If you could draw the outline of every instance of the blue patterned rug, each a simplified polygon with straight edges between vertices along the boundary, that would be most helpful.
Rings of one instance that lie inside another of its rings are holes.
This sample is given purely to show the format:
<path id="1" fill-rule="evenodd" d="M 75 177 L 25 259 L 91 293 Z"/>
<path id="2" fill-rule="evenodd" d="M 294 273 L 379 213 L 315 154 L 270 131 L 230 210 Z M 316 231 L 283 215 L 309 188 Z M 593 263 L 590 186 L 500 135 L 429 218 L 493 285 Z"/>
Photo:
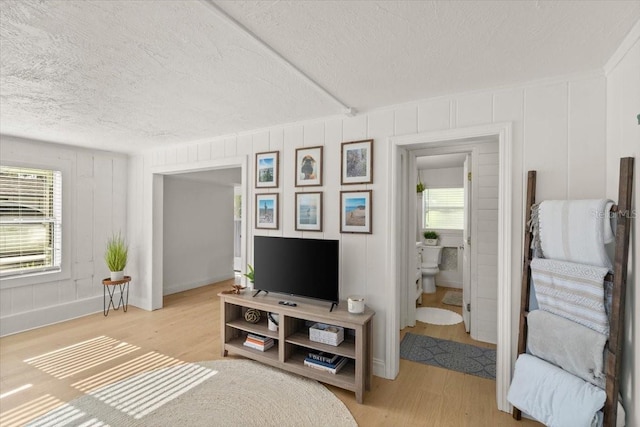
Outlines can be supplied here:
<path id="1" fill-rule="evenodd" d="M 434 366 L 495 380 L 496 366 L 496 353 L 495 349 L 489 349 L 436 338 L 428 336 L 406 333 L 400 345 L 400 357 L 407 360 Z"/>

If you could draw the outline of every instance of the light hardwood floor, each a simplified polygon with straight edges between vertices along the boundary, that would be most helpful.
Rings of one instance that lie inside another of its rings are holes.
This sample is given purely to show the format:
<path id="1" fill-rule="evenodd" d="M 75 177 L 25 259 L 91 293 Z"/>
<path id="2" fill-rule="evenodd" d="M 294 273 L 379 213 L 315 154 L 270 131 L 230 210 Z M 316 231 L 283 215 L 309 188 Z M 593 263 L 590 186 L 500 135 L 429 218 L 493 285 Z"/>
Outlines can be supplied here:
<path id="1" fill-rule="evenodd" d="M 217 294 L 222 290 L 230 289 L 233 281 L 215 284 L 165 297 L 163 309 L 151 312 L 129 307 L 128 312 L 112 311 L 107 318 L 100 313 L 6 337 L 0 339 L 0 391 L 2 395 L 30 384 L 27 388 L 0 399 L 0 426 L 21 425 L 58 405 L 71 400 L 83 393 L 71 384 L 127 362 L 134 363 L 135 359 L 144 354 L 155 352 L 188 362 L 220 359 L 219 331 L 220 327 L 219 301 Z M 360 426 L 529 426 L 538 424 L 528 420 L 514 421 L 509 414 L 498 411 L 495 404 L 495 382 L 493 381 L 408 361 L 401 360 L 400 374 L 395 381 L 374 377 L 371 391 L 365 392 L 365 404 L 357 404 L 353 393 L 332 387 L 327 387 L 345 403 Z M 92 342 L 102 336 L 121 342 L 119 349 L 129 348 L 130 352 L 92 366 L 89 362 L 94 356 L 73 361 L 75 372 L 46 373 L 26 361 L 39 356 L 83 342 Z M 411 331 L 451 339 L 452 332 L 444 327 L 421 324 Z"/>

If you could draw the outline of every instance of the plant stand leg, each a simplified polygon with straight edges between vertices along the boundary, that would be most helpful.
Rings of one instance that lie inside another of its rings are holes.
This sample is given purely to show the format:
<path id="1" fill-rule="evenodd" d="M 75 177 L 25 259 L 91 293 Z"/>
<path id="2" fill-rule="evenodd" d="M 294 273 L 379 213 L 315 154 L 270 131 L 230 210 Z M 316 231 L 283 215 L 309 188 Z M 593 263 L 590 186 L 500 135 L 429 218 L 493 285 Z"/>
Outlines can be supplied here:
<path id="1" fill-rule="evenodd" d="M 103 312 L 104 316 L 107 316 L 111 307 L 113 307 L 115 311 L 116 310 L 117 310 L 113 301 L 113 299 L 115 291 L 115 286 L 110 286 L 107 285 L 103 286 Z M 106 300 L 106 296 L 107 292 L 109 296 L 109 303 L 107 304 Z"/>

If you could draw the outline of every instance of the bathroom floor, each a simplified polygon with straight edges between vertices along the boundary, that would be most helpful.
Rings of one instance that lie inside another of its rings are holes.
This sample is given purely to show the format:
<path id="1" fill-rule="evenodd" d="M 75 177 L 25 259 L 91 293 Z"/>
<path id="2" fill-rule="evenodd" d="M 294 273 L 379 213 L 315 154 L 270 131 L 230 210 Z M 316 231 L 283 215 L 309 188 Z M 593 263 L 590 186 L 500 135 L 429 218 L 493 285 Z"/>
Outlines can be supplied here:
<path id="1" fill-rule="evenodd" d="M 415 327 L 408 327 L 401 330 L 401 340 L 406 332 L 410 332 L 416 334 L 420 334 L 462 343 L 476 345 L 480 347 L 491 348 L 495 349 L 496 345 L 473 340 L 465 330 L 464 323 L 444 326 L 440 325 L 429 324 L 417 321 Z M 444 304 L 442 301 L 447 291 L 462 291 L 459 289 L 436 286 L 436 292 L 431 294 L 422 293 L 422 304 L 416 306 L 421 307 L 432 307 L 450 310 L 462 315 L 462 307 Z"/>

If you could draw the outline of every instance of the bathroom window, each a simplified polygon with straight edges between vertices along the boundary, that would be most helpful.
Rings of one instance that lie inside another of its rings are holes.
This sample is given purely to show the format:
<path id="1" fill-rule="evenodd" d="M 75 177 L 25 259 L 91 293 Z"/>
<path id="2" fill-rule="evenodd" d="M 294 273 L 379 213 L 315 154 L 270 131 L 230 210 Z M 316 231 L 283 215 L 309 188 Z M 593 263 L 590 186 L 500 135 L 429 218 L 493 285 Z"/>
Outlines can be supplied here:
<path id="1" fill-rule="evenodd" d="M 423 206 L 424 228 L 435 229 L 451 229 L 462 230 L 464 227 L 464 188 L 434 188 L 423 191 Z"/>

